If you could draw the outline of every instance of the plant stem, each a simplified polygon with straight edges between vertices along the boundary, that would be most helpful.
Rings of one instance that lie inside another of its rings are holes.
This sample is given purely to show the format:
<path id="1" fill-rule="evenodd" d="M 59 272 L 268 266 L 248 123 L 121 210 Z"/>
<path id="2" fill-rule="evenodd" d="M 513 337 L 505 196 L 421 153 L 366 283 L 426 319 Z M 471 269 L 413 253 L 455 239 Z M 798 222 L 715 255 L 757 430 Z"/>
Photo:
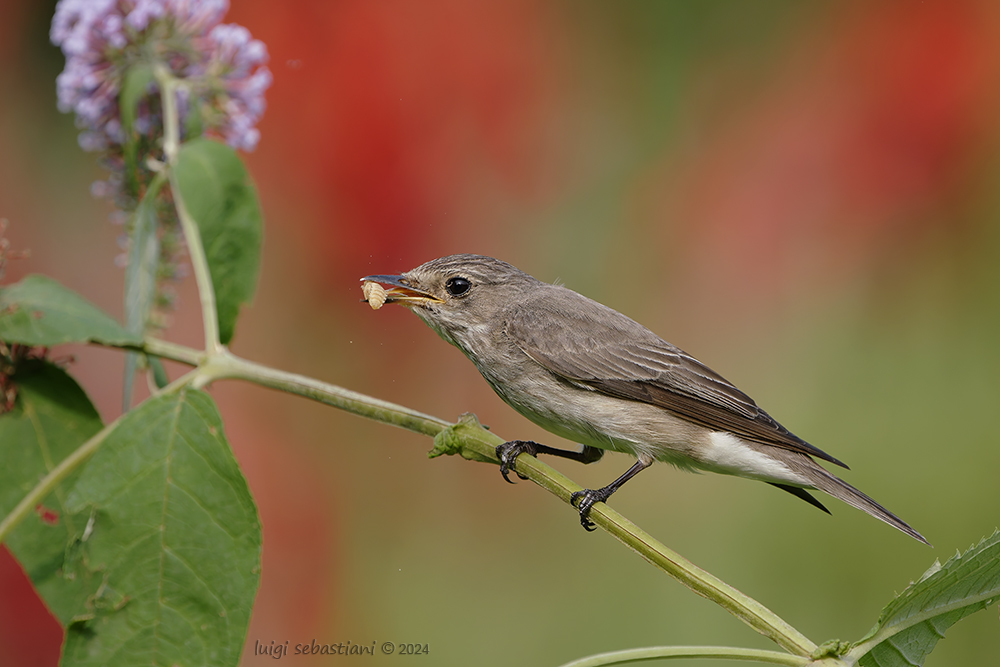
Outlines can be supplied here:
<path id="1" fill-rule="evenodd" d="M 202 364 L 206 357 L 205 353 L 199 350 L 160 339 L 152 338 L 147 338 L 144 343 L 144 346 L 138 350 L 154 356 L 194 366 L 198 366 Z"/>
<path id="2" fill-rule="evenodd" d="M 207 356 L 193 349 L 155 339 L 147 339 L 144 350 L 150 354 L 190 364 L 200 363 L 194 385 L 201 386 L 218 379 L 240 379 L 302 396 L 378 421 L 430 436 L 437 436 L 449 429 L 459 442 L 459 447 L 451 453 L 473 452 L 476 459 L 497 462 L 495 448 L 503 439 L 466 420 L 457 426 L 438 418 L 307 377 L 275 369 L 240 358 L 224 349 L 220 354 Z M 808 657 L 816 648 L 815 644 L 763 605 L 700 568 L 667 547 L 604 503 L 598 503 L 592 509 L 590 518 L 622 543 L 696 593 L 713 601 L 792 654 Z M 571 505 L 571 495 L 582 488 L 557 471 L 534 457 L 522 456 L 517 459 L 517 471 Z"/>
<path id="3" fill-rule="evenodd" d="M 179 134 L 180 123 L 176 102 L 176 90 L 181 84 L 162 63 L 157 63 L 154 68 L 155 75 L 161 91 L 164 120 L 164 152 L 173 199 L 182 228 L 198 289 L 202 310 L 202 315 L 205 337 L 206 352 L 209 356 L 220 353 L 224 348 L 220 340 L 215 293 L 206 256 L 197 224 L 185 208 L 176 176 L 176 167 L 180 149 Z"/>
<path id="4" fill-rule="evenodd" d="M 405 407 L 362 394 L 328 383 L 304 376 L 272 368 L 243 359 L 224 349 L 222 353 L 210 357 L 198 350 L 156 338 L 147 338 L 141 350 L 149 355 L 199 367 L 192 382 L 196 386 L 202 386 L 218 379 L 241 379 L 263 386 L 301 396 L 365 417 L 433 437 L 453 425 L 449 422 Z"/>
<path id="5" fill-rule="evenodd" d="M 433 437 L 451 426 L 450 422 L 391 403 L 304 376 L 275 369 L 242 359 L 226 351 L 222 354 L 210 358 L 200 370 L 204 383 L 226 378 L 246 380 L 264 386 L 302 396 L 365 417 Z"/>
<path id="6" fill-rule="evenodd" d="M 772 651 L 740 648 L 692 646 L 673 646 L 671 647 L 650 647 L 624 650 L 593 655 L 561 665 L 564 667 L 603 667 L 609 665 L 618 665 L 655 660 L 670 659 L 688 659 L 699 658 L 762 662 L 790 667 L 803 667 L 810 664 L 810 658 Z"/>

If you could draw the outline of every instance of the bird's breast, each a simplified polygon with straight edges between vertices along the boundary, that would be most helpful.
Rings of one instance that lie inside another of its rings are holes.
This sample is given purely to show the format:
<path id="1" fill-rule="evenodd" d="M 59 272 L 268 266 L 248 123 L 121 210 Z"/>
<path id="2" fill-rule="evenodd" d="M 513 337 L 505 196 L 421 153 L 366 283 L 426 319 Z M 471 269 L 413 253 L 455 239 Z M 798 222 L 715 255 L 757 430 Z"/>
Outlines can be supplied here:
<path id="1" fill-rule="evenodd" d="M 697 467 L 697 452 L 709 434 L 706 429 L 681 419 L 656 406 L 606 395 L 587 386 L 557 376 L 535 363 L 520 350 L 510 351 L 503 364 L 482 364 L 473 359 L 485 379 L 505 402 L 528 419 L 555 434 L 575 442 L 605 449 L 666 461 L 685 468 Z"/>

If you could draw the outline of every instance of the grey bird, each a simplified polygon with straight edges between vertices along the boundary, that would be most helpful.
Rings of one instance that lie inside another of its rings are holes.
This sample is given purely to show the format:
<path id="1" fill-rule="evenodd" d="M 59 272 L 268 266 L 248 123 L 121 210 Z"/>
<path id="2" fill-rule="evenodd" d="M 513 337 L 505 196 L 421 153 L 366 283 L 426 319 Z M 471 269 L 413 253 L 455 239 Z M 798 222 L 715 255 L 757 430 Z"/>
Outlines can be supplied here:
<path id="1" fill-rule="evenodd" d="M 552 433 L 582 444 L 582 451 L 567 451 L 527 441 L 510 441 L 496 448 L 504 479 L 515 468 L 517 455 L 545 453 L 588 463 L 598 460 L 606 449 L 634 455 L 638 461 L 611 484 L 596 490 L 586 489 L 572 495 L 584 528 L 594 529 L 587 515 L 595 502 L 604 502 L 627 481 L 657 460 L 682 469 L 708 471 L 765 481 L 829 513 L 807 490 L 821 490 L 927 544 L 924 537 L 880 504 L 815 463 L 814 457 L 845 468 L 845 464 L 789 432 L 730 382 L 688 354 L 626 316 L 563 286 L 545 283 L 500 260 L 470 253 L 437 258 L 401 275 L 369 275 L 361 280 L 386 285 L 386 302 L 407 306 L 446 341 L 464 352 L 498 395 L 518 412 Z"/>

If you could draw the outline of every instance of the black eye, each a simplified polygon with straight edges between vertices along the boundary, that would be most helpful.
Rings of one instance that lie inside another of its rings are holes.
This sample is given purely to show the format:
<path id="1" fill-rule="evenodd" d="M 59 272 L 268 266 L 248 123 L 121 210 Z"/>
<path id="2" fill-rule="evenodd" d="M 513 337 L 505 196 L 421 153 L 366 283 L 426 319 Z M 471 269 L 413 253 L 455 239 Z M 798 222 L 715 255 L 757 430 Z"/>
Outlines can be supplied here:
<path id="1" fill-rule="evenodd" d="M 452 277 L 447 280 L 445 284 L 446 291 L 452 296 L 460 296 L 466 293 L 471 288 L 472 284 L 469 280 L 459 277 Z"/>

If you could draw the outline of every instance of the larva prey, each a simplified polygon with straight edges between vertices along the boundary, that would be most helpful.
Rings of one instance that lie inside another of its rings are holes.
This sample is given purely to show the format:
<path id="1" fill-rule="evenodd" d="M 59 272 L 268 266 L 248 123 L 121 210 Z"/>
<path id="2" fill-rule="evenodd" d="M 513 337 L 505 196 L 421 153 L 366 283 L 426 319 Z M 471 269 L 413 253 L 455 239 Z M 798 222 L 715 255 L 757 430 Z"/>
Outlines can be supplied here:
<path id="1" fill-rule="evenodd" d="M 386 300 L 386 292 L 382 285 L 376 282 L 366 281 L 361 285 L 365 299 L 369 304 L 373 310 L 377 310 L 383 306 Z"/>

